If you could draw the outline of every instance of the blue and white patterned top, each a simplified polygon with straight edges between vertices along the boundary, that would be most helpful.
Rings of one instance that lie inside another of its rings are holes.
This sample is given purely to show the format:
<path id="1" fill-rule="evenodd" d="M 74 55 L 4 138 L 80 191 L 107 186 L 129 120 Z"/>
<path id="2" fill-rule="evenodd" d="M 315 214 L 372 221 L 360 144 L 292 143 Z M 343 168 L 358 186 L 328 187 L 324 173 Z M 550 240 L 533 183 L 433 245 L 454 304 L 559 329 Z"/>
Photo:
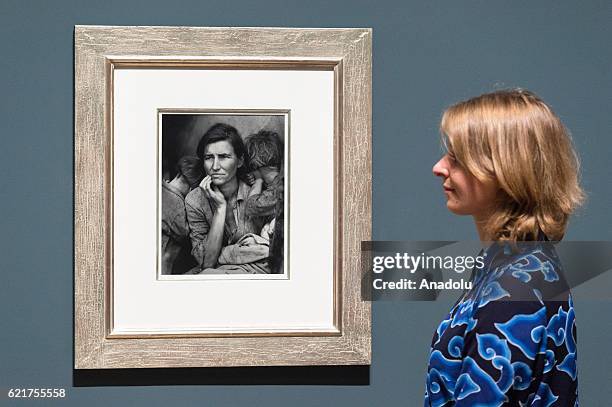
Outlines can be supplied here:
<path id="1" fill-rule="evenodd" d="M 435 331 L 430 352 L 424 406 L 463 406 L 477 407 L 512 406 L 577 406 L 576 335 L 575 317 L 571 295 L 561 271 L 559 260 L 550 242 L 534 242 L 513 251 L 508 244 L 493 244 L 484 253 L 485 267 L 474 273 L 472 287 L 457 303 Z"/>

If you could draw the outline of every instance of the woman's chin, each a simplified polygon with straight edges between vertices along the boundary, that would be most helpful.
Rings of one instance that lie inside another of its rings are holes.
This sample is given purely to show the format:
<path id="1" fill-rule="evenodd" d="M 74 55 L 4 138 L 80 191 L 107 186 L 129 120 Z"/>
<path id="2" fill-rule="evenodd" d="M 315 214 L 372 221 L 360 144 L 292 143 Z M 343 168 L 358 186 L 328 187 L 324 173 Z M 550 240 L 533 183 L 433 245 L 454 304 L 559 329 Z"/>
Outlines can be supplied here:
<path id="1" fill-rule="evenodd" d="M 449 199 L 447 202 L 447 209 L 451 212 L 456 215 L 469 215 L 470 213 L 465 208 Z"/>

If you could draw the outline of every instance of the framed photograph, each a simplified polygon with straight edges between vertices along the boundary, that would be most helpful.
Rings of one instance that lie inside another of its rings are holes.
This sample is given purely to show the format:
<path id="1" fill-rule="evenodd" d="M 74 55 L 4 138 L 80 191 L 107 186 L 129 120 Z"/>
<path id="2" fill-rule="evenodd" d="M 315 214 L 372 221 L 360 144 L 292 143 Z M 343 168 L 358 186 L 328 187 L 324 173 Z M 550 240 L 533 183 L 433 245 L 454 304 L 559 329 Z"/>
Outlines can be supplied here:
<path id="1" fill-rule="evenodd" d="M 360 243 L 371 239 L 371 29 L 329 29 L 76 26 L 75 35 L 75 369 L 233 366 L 368 365 L 371 359 L 370 303 L 360 299 Z"/>

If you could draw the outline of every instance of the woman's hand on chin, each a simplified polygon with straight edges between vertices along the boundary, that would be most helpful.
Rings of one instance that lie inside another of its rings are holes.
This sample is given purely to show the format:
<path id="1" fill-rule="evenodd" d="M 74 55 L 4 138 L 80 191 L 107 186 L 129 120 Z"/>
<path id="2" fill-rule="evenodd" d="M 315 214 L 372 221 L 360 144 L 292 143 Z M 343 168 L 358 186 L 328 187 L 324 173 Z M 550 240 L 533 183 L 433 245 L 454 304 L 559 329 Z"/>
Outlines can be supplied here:
<path id="1" fill-rule="evenodd" d="M 220 209 L 225 209 L 227 203 L 222 193 L 215 186 L 211 184 L 211 176 L 206 176 L 202 181 L 199 186 L 203 189 L 206 196 L 208 198 L 214 203 L 215 208 Z"/>

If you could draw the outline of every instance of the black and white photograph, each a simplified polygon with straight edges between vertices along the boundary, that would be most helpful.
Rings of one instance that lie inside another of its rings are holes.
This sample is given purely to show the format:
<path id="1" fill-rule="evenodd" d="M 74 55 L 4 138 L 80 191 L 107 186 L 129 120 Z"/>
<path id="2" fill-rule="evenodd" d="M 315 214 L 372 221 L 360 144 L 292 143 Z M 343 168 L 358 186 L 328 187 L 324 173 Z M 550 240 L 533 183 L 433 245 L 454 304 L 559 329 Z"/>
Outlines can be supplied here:
<path id="1" fill-rule="evenodd" d="M 166 276 L 226 276 L 285 275 L 285 242 L 287 238 L 286 181 L 289 111 L 171 111 L 159 110 L 160 169 L 159 218 L 159 275 Z"/>

